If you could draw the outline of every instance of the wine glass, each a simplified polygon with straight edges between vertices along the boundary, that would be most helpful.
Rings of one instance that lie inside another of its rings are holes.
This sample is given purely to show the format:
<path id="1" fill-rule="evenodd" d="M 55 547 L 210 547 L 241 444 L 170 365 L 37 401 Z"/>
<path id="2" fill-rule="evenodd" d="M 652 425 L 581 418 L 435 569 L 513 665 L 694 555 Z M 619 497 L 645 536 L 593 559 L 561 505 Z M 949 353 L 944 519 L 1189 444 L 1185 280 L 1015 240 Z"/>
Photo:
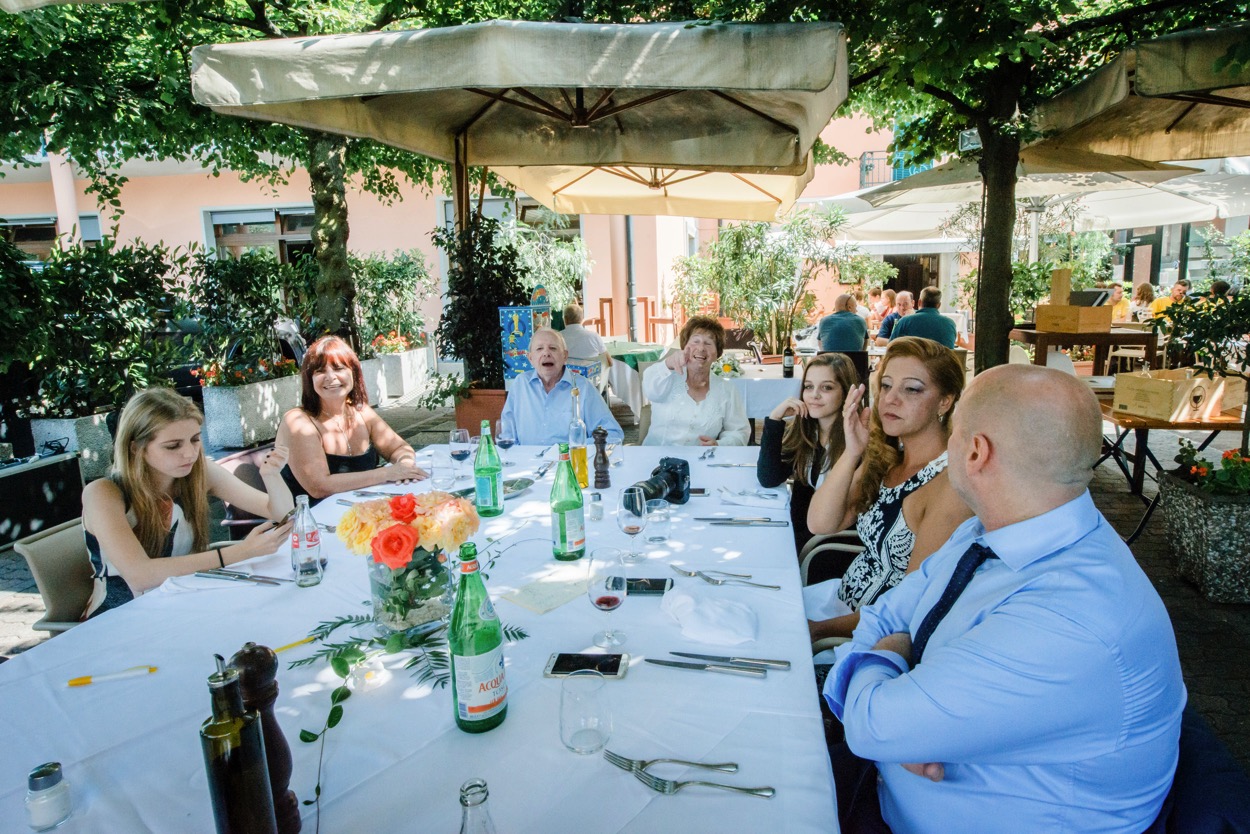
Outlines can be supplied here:
<path id="1" fill-rule="evenodd" d="M 457 478 L 463 477 L 463 464 L 470 456 L 470 435 L 468 429 L 457 428 L 449 431 L 450 456 L 460 464 L 460 473 Z"/>
<path id="2" fill-rule="evenodd" d="M 626 596 L 625 576 L 612 573 L 622 553 L 616 548 L 607 547 L 595 550 L 588 561 L 588 572 L 587 595 L 592 605 L 599 610 L 609 613 L 622 605 Z M 626 638 L 624 633 L 611 627 L 606 619 L 604 630 L 594 635 L 593 641 L 596 646 L 603 648 L 613 648 L 623 645 Z"/>
<path id="3" fill-rule="evenodd" d="M 621 559 L 622 564 L 635 564 L 642 560 L 642 554 L 637 551 L 636 543 L 638 535 L 646 528 L 647 520 L 646 495 L 641 487 L 633 486 L 621 490 L 619 494 L 617 517 L 619 529 L 631 538 L 630 552 L 622 554 Z"/>
<path id="4" fill-rule="evenodd" d="M 504 420 L 501 419 L 496 422 L 496 445 L 505 452 L 516 443 L 515 433 Z M 501 459 L 501 466 L 510 466 L 514 464 L 510 461 Z"/>

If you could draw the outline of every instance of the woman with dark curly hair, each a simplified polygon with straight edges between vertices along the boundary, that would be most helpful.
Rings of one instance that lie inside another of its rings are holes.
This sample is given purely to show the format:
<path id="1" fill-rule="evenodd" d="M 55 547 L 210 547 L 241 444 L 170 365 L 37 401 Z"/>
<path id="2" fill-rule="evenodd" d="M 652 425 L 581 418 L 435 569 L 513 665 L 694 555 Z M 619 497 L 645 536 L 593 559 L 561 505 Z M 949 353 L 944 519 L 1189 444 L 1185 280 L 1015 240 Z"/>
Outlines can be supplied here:
<path id="1" fill-rule="evenodd" d="M 957 526 L 973 514 L 951 487 L 946 472 L 950 416 L 963 389 L 966 373 L 954 352 L 929 339 L 905 337 L 892 340 L 873 381 L 875 394 L 872 409 L 861 408 L 864 386 L 853 388 L 843 409 L 845 449 L 813 497 L 807 520 L 812 533 L 833 533 L 854 524 L 866 548 L 849 566 L 843 577 L 805 588 L 804 597 L 812 639 L 850 635 L 859 621 L 859 609 L 875 601 L 945 542 Z"/>
<path id="2" fill-rule="evenodd" d="M 792 526 L 797 550 L 801 551 L 812 536 L 807 523 L 808 508 L 817 487 L 842 453 L 845 446 L 842 411 L 847 395 L 858 383 L 857 371 L 848 357 L 838 353 L 827 353 L 811 358 L 805 363 L 800 398 L 788 398 L 780 403 L 764 421 L 757 464 L 757 477 L 763 487 L 777 487 L 793 477 L 790 506 Z"/>
<path id="3" fill-rule="evenodd" d="M 425 479 L 429 474 L 416 466 L 413 448 L 390 428 L 369 405 L 360 361 L 349 345 L 338 337 L 326 336 L 316 341 L 306 353 L 301 368 L 302 390 L 301 406 L 284 414 L 277 441 L 290 449 L 290 461 L 281 473 L 294 495 L 309 495 L 311 506 L 332 494 L 389 483 Z M 378 466 L 385 459 L 390 465 Z"/>

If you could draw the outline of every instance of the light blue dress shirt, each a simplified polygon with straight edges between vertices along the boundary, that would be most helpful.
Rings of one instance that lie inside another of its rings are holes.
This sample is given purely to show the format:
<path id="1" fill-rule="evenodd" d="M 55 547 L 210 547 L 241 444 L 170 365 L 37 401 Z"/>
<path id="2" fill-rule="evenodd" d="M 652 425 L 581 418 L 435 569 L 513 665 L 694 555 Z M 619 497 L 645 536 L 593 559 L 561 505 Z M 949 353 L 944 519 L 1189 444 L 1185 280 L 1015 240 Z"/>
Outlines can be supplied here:
<path id="1" fill-rule="evenodd" d="M 942 548 L 875 604 L 864 608 L 852 641 L 841 646 L 823 694 L 844 725 L 850 750 L 879 764 L 878 791 L 884 818 L 894 832 L 1142 832 L 1155 820 L 1170 786 L 1177 760 L 1181 715 L 1186 699 L 1173 630 L 1162 601 L 1124 543 L 1096 509 L 1088 493 L 1038 517 L 987 533 L 975 517 L 961 525 Z M 915 631 L 942 594 L 959 559 L 974 540 L 992 549 L 999 558 L 986 561 L 933 633 L 921 663 L 912 671 L 895 652 L 871 650 L 882 636 Z M 900 763 L 942 762 L 945 780 L 935 783 L 904 770 Z"/>
<path id="2" fill-rule="evenodd" d="M 607 429 L 607 443 L 623 443 L 623 431 L 598 392 L 584 377 L 574 374 L 566 368 L 563 375 L 550 392 L 546 391 L 542 381 L 535 370 L 526 371 L 517 377 L 509 392 L 501 416 L 505 426 L 511 429 L 520 445 L 549 445 L 568 440 L 569 423 L 572 419 L 572 390 L 575 385 L 580 392 L 582 418 L 586 425 L 588 434 L 600 425 Z"/>

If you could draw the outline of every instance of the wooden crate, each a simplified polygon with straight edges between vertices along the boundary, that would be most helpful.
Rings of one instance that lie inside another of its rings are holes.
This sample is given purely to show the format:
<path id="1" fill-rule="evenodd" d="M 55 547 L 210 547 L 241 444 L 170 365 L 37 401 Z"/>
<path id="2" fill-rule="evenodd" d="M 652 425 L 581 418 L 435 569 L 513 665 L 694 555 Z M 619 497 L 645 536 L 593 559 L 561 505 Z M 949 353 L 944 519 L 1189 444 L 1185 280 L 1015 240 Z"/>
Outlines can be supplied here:
<path id="1" fill-rule="evenodd" d="M 1208 419 L 1225 411 L 1239 410 L 1245 401 L 1245 381 L 1237 378 L 1216 377 L 1212 379 L 1202 375 L 1195 375 L 1191 367 L 1171 370 L 1151 370 L 1148 374 L 1126 373 L 1116 375 L 1113 403 L 1113 411 L 1165 421 L 1178 421 Z"/>
<path id="2" fill-rule="evenodd" d="M 1074 333 L 1095 332 L 1109 332 L 1111 328 L 1113 307 L 1105 305 L 1094 307 L 1063 305 L 1037 305 L 1035 313 L 1035 328 L 1039 331 Z"/>

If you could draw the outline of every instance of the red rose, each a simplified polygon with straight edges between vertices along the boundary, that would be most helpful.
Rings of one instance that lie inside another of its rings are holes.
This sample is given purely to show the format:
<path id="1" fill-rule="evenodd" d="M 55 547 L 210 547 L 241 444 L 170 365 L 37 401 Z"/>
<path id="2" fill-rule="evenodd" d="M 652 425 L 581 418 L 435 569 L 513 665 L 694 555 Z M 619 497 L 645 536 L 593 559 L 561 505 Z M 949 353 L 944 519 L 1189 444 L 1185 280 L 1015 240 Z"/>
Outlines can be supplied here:
<path id="1" fill-rule="evenodd" d="M 392 515 L 397 521 L 405 523 L 411 522 L 416 516 L 416 500 L 414 495 L 410 493 L 393 497 L 389 499 L 389 507 Z"/>
<path id="2" fill-rule="evenodd" d="M 381 563 L 394 570 L 407 566 L 419 541 L 419 536 L 413 528 L 405 524 L 395 524 L 379 532 L 371 541 L 371 548 L 374 561 Z"/>

